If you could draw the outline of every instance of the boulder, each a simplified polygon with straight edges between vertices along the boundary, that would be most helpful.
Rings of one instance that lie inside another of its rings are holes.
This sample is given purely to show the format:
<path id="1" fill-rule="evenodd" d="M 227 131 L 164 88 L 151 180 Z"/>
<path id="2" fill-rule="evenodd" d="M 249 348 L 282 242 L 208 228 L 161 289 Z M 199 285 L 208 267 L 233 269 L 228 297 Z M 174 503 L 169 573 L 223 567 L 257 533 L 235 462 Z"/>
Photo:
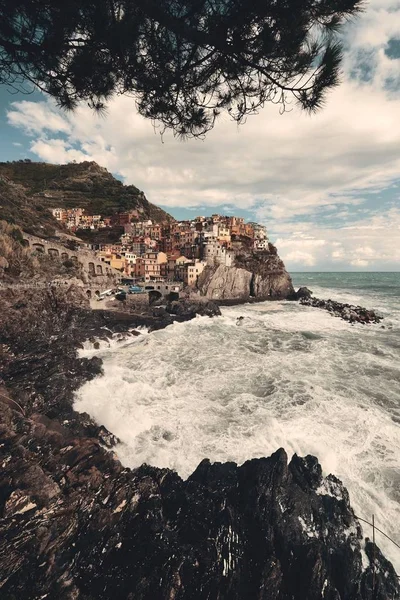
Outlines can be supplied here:
<path id="1" fill-rule="evenodd" d="M 134 600 L 200 599 L 240 600 L 254 598 L 262 600 L 351 600 L 385 600 L 399 597 L 399 584 L 393 567 L 372 542 L 363 540 L 362 529 L 350 505 L 348 493 L 340 481 L 333 476 L 323 477 L 319 463 L 314 456 L 288 458 L 283 448 L 267 458 L 249 460 L 239 467 L 234 463 L 212 463 L 206 458 L 185 482 L 175 472 L 145 465 L 133 471 L 124 468 L 95 439 L 74 437 L 67 429 L 48 420 L 46 424 L 27 419 L 7 406 L 0 419 L 2 473 L 0 535 L 0 579 L 3 598 L 26 600 L 49 597 L 64 600 Z"/>
<path id="2" fill-rule="evenodd" d="M 296 295 L 296 299 L 301 300 L 299 299 L 306 298 L 311 298 L 313 292 L 306 287 L 301 287 L 297 290 Z"/>
<path id="3" fill-rule="evenodd" d="M 179 300 L 167 304 L 166 311 L 170 314 L 182 317 L 192 317 L 196 315 L 212 317 L 222 315 L 219 306 L 215 302 L 202 300 L 198 301 L 192 300 Z"/>

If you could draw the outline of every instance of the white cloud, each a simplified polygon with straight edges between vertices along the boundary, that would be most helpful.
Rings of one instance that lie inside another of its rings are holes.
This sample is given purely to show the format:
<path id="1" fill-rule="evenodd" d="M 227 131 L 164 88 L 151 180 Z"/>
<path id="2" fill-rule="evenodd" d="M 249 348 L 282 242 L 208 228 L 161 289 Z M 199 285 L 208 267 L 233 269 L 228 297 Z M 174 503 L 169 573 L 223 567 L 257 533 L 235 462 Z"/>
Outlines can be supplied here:
<path id="1" fill-rule="evenodd" d="M 321 265 L 330 270 L 339 270 L 346 269 L 349 265 L 357 269 L 367 268 L 371 270 L 398 270 L 400 263 L 400 209 L 392 208 L 387 214 L 367 216 L 360 219 L 349 226 L 344 226 L 339 228 L 326 226 L 309 225 L 308 237 L 303 234 L 304 223 L 299 224 L 298 230 L 290 222 L 279 227 L 279 236 L 276 241 L 280 254 L 289 270 L 300 270 Z"/>
<path id="2" fill-rule="evenodd" d="M 145 191 L 151 201 L 172 206 L 184 206 L 229 204 L 245 208 L 261 200 L 265 204 L 260 211 L 261 218 L 276 219 L 312 214 L 316 206 L 350 205 L 361 201 L 354 194 L 388 185 L 400 173 L 400 157 L 398 153 L 400 142 L 400 103 L 386 96 L 385 92 L 371 88 L 367 91 L 355 82 L 347 81 L 330 96 L 328 107 L 313 117 L 294 111 L 279 117 L 275 106 L 269 106 L 239 129 L 229 119 L 222 119 L 204 142 L 193 140 L 183 143 L 166 134 L 162 144 L 159 136 L 155 135 L 151 124 L 137 115 L 131 99 L 119 96 L 110 106 L 108 117 L 101 120 L 83 106 L 72 115 L 56 114 L 51 102 L 33 103 L 14 103 L 9 115 L 10 123 L 38 135 L 31 148 L 41 159 L 57 162 L 87 159 L 95 160 L 110 170 L 123 176 L 127 183 L 133 183 Z M 67 135 L 67 143 L 48 133 L 51 127 Z M 121 122 L 121 115 L 125 115 L 127 122 Z"/>
<path id="3" fill-rule="evenodd" d="M 369 261 L 362 259 L 355 259 L 350 262 L 351 265 L 357 267 L 365 267 L 369 265 Z"/>
<path id="4" fill-rule="evenodd" d="M 56 139 L 46 140 L 40 139 L 31 144 L 31 151 L 38 155 L 45 161 L 57 163 L 62 163 L 74 160 L 81 161 L 86 159 L 86 155 L 82 152 L 71 147 L 71 144 L 61 139 Z"/>
<path id="5" fill-rule="evenodd" d="M 8 118 L 10 124 L 23 129 L 28 133 L 35 134 L 41 134 L 45 131 L 56 133 L 70 133 L 70 126 L 67 119 L 62 115 L 58 113 L 51 103 L 44 102 L 21 101 L 17 103 L 18 107 L 18 111 L 9 111 Z"/>

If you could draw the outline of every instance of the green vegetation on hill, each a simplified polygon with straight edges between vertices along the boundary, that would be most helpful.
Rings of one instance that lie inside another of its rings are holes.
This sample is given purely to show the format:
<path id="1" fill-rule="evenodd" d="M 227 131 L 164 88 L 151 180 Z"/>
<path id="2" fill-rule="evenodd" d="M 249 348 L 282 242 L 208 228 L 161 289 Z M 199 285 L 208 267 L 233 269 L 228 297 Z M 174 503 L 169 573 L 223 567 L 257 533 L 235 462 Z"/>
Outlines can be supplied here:
<path id="1" fill-rule="evenodd" d="M 62 165 L 25 161 L 15 161 L 17 162 L 0 163 L 0 179 L 5 178 L 16 184 L 23 186 L 23 191 L 29 199 L 31 209 L 39 213 L 43 212 L 48 213 L 47 209 L 59 207 L 65 208 L 84 207 L 88 214 L 100 214 L 107 216 L 130 210 L 136 210 L 143 219 L 149 218 L 155 221 L 172 220 L 170 215 L 147 200 L 145 194 L 132 185 L 126 186 L 105 169 L 94 162 L 73 163 Z M 0 217 L 7 219 L 0 208 Z"/>

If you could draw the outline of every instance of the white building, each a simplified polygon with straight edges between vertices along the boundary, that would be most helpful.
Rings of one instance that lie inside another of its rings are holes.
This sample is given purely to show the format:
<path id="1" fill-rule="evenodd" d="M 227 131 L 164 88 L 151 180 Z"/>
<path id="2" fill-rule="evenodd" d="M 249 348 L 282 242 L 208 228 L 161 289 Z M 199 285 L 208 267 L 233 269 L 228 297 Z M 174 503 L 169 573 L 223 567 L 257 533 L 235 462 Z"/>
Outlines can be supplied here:
<path id="1" fill-rule="evenodd" d="M 67 213 L 66 209 L 62 208 L 56 208 L 52 209 L 52 211 L 53 216 L 59 221 L 65 221 L 67 218 Z"/>
<path id="2" fill-rule="evenodd" d="M 126 252 L 125 255 L 125 260 L 130 264 L 136 264 L 137 255 L 133 253 L 129 252 Z"/>
<path id="3" fill-rule="evenodd" d="M 261 240 L 268 240 L 267 230 L 265 226 L 259 224 L 254 222 L 248 223 L 253 227 L 255 240 L 256 239 Z"/>
<path id="4" fill-rule="evenodd" d="M 228 249 L 219 242 L 215 241 L 210 242 L 208 241 L 204 243 L 204 258 L 207 264 L 211 265 L 220 264 L 229 267 L 233 265 L 235 255 L 233 251 Z"/>

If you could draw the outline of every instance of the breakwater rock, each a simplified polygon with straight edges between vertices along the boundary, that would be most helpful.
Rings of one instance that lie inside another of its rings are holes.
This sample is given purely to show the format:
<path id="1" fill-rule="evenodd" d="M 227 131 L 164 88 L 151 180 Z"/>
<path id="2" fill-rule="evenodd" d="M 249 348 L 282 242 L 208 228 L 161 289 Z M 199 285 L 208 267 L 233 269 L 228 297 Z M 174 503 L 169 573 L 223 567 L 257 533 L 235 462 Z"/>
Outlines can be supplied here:
<path id="1" fill-rule="evenodd" d="M 384 318 L 374 311 L 358 306 L 337 302 L 331 299 L 325 300 L 312 297 L 308 295 L 300 297 L 300 304 L 307 306 L 310 306 L 327 310 L 329 312 L 333 315 L 341 318 L 351 323 L 359 323 L 363 324 L 378 323 Z"/>
<path id="2" fill-rule="evenodd" d="M 182 317 L 206 316 L 212 317 L 222 315 L 219 306 L 215 302 L 211 301 L 180 300 L 168 303 L 165 310 L 171 315 L 176 315 Z"/>

